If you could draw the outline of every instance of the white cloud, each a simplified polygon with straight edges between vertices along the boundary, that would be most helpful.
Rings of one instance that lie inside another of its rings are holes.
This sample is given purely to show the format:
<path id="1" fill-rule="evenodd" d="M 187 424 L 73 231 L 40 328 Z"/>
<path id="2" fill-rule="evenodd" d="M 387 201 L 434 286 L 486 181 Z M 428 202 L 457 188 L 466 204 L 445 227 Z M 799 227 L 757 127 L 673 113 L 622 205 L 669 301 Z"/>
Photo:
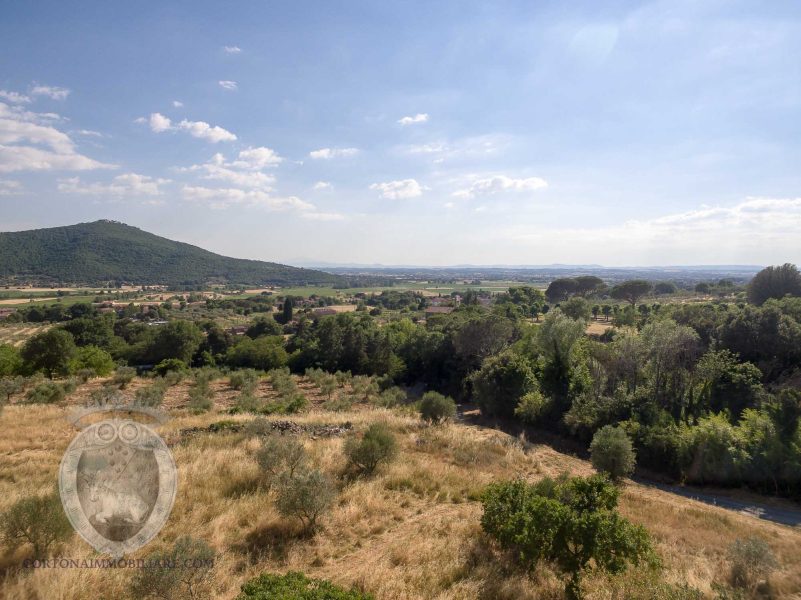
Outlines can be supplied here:
<path id="1" fill-rule="evenodd" d="M 267 147 L 261 147 L 249 148 L 238 153 L 238 160 L 231 164 L 235 166 L 244 168 L 259 169 L 274 166 L 280 164 L 284 160 L 275 151 Z"/>
<path id="2" fill-rule="evenodd" d="M 223 51 L 228 54 L 238 54 L 242 52 L 241 48 L 237 46 L 223 46 Z"/>
<path id="3" fill-rule="evenodd" d="M 106 168 L 114 168 L 114 165 L 105 164 L 80 154 L 76 151 L 74 143 L 68 135 L 49 124 L 52 115 L 27 112 L 0 102 L 0 172 L 9 172 L 33 170 L 84 170 Z"/>
<path id="4" fill-rule="evenodd" d="M 413 116 L 405 116 L 397 121 L 399 124 L 404 126 L 414 124 L 423 123 L 428 121 L 429 117 L 428 113 L 419 113 Z"/>
<path id="5" fill-rule="evenodd" d="M 327 160 L 335 158 L 350 157 L 358 154 L 359 150 L 356 148 L 349 147 L 351 148 L 323 148 L 309 152 L 310 158 Z"/>
<path id="6" fill-rule="evenodd" d="M 332 184 L 330 182 L 322 181 L 317 181 L 313 186 L 313 190 L 318 190 L 316 191 L 325 190 L 329 190 L 333 188 Z"/>
<path id="7" fill-rule="evenodd" d="M 236 205 L 259 207 L 272 211 L 287 211 L 291 210 L 304 211 L 314 211 L 314 205 L 304 201 L 295 196 L 283 197 L 272 196 L 264 190 L 244 190 L 236 188 L 209 188 L 201 186 L 183 186 L 182 195 L 185 200 L 207 203 L 211 208 L 223 209 Z"/>
<path id="8" fill-rule="evenodd" d="M 60 87 L 40 85 L 36 85 L 31 89 L 30 94 L 36 96 L 46 96 L 54 100 L 64 100 L 71 92 L 69 89 Z"/>
<path id="9" fill-rule="evenodd" d="M 233 141 L 237 139 L 237 136 L 231 132 L 219 126 L 212 126 L 205 122 L 201 121 L 190 121 L 185 119 L 175 124 L 167 117 L 159 113 L 152 113 L 147 121 L 149 124 L 152 131 L 158 133 L 173 130 L 184 130 L 194 137 L 207 140 L 213 143 L 224 141 Z M 139 123 L 147 122 L 141 117 L 135 120 Z"/>
<path id="10" fill-rule="evenodd" d="M 486 178 L 476 179 L 469 187 L 454 192 L 452 196 L 464 198 L 473 198 L 480 195 L 490 195 L 505 192 L 513 192 L 534 191 L 546 188 L 548 184 L 544 179 L 538 177 L 522 178 L 517 179 L 502 175 L 498 175 Z"/>
<path id="11" fill-rule="evenodd" d="M 238 85 L 237 82 L 229 80 L 220 80 L 218 83 L 224 90 L 234 91 L 238 89 Z"/>
<path id="12" fill-rule="evenodd" d="M 369 186 L 371 190 L 379 191 L 382 198 L 391 199 L 407 199 L 417 197 L 422 194 L 423 189 L 415 179 L 406 179 L 380 183 L 375 183 Z"/>
<path id="13" fill-rule="evenodd" d="M 159 113 L 151 113 L 149 120 L 149 124 L 152 131 L 158 133 L 169 130 L 172 128 L 171 120 L 167 117 Z"/>
<path id="14" fill-rule="evenodd" d="M 59 180 L 58 191 L 65 193 L 98 196 L 111 196 L 116 198 L 134 196 L 159 196 L 163 193 L 159 186 L 169 183 L 168 179 L 155 178 L 134 173 L 127 173 L 115 177 L 109 184 L 97 183 L 83 183 L 79 177 L 68 178 Z"/>
<path id="15" fill-rule="evenodd" d="M 237 139 L 236 135 L 218 126 L 211 126 L 207 123 L 202 121 L 193 121 L 183 120 L 176 126 L 180 129 L 188 131 L 192 136 L 215 143 L 222 141 L 233 141 Z"/>
<path id="16" fill-rule="evenodd" d="M 184 103 L 178 100 L 173 100 L 172 102 L 172 106 L 176 108 L 180 108 L 184 106 Z"/>
<path id="17" fill-rule="evenodd" d="M 16 195 L 22 192 L 22 186 L 20 182 L 12 180 L 6 180 L 0 179 L 0 196 L 9 195 Z"/>
<path id="18" fill-rule="evenodd" d="M 77 134 L 88 137 L 105 137 L 102 133 L 92 130 L 80 129 L 73 132 Z"/>
<path id="19" fill-rule="evenodd" d="M 202 179 L 222 181 L 238 187 L 258 189 L 269 191 L 275 182 L 275 176 L 264 173 L 261 169 L 274 166 L 280 163 L 283 159 L 270 148 L 259 147 L 251 148 L 239 152 L 237 160 L 227 162 L 223 154 L 219 153 L 215 154 L 208 162 L 186 168 L 178 169 L 179 172 L 203 172 Z"/>
<path id="20" fill-rule="evenodd" d="M 26 103 L 32 102 L 29 96 L 18 93 L 12 91 L 0 90 L 0 98 L 4 99 L 9 102 L 17 104 Z"/>

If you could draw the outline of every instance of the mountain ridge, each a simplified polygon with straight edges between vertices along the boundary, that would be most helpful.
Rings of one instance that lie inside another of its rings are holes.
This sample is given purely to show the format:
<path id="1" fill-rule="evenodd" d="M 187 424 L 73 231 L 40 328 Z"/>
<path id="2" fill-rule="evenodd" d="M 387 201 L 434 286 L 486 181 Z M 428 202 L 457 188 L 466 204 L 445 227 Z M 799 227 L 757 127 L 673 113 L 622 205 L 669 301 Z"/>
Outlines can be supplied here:
<path id="1" fill-rule="evenodd" d="M 271 262 L 225 257 L 193 245 L 168 239 L 117 221 L 100 220 L 92 222 L 57 227 L 11 232 L 0 232 L 0 281 L 21 281 L 43 283 L 99 285 L 110 282 L 161 285 L 202 285 L 210 283 L 256 285 L 342 284 L 342 277 L 317 270 L 295 267 Z"/>

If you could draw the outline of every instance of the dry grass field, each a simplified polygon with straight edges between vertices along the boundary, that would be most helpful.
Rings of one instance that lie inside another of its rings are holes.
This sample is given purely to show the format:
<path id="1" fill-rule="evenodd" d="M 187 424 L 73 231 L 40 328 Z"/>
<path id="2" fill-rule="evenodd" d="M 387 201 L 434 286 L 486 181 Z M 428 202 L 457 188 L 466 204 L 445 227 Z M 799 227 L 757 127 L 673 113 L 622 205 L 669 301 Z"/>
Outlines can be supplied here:
<path id="1" fill-rule="evenodd" d="M 486 542 L 481 534 L 479 492 L 490 481 L 518 477 L 532 480 L 561 473 L 590 474 L 590 464 L 542 445 L 532 445 L 498 431 L 455 423 L 437 427 L 425 426 L 413 413 L 357 404 L 346 411 L 334 412 L 323 409 L 324 400 L 306 379 L 300 381 L 301 390 L 313 401 L 310 410 L 298 415 L 267 417 L 304 424 L 351 424 L 355 433 L 375 422 L 387 423 L 400 441 L 401 456 L 372 477 L 347 481 L 344 477 L 343 436 L 301 438 L 315 465 L 337 481 L 338 498 L 313 537 L 301 536 L 296 525 L 278 516 L 270 493 L 258 485 L 259 475 L 255 454 L 261 444 L 257 436 L 241 432 L 185 434 L 184 429 L 207 426 L 223 419 L 248 423 L 254 416 L 225 414 L 237 394 L 222 380 L 214 382 L 215 408 L 209 413 L 194 416 L 186 408 L 187 385 L 171 387 L 164 405 L 172 417 L 159 431 L 170 446 L 179 470 L 179 489 L 172 515 L 159 536 L 135 556 L 143 556 L 187 533 L 206 540 L 218 554 L 210 596 L 233 599 L 244 581 L 264 571 L 281 572 L 293 570 L 363 589 L 382 599 L 562 599 L 563 583 L 545 566 L 526 576 Z M 736 539 L 756 534 L 768 541 L 779 559 L 781 568 L 769 578 L 773 598 L 801 598 L 801 532 L 629 483 L 622 494 L 621 512 L 649 529 L 665 565 L 661 578 L 672 583 L 688 583 L 713 598 L 711 584 L 727 580 L 726 548 Z M 62 454 L 76 433 L 65 417 L 102 382 L 94 381 L 80 387 L 63 405 L 36 406 L 13 403 L 0 414 L 0 512 L 22 497 L 53 491 Z M 128 598 L 132 574 L 129 570 L 55 569 L 20 572 L 14 569 L 31 551 L 24 547 L 0 557 L 0 597 L 10 600 L 35 599 Z M 623 578 L 587 577 L 588 599 L 653 598 L 652 576 L 644 571 L 631 571 Z M 59 551 L 59 556 L 89 559 L 97 554 L 75 534 Z M 269 384 L 261 383 L 259 396 L 271 395 Z M 137 379 L 126 394 L 145 384 Z"/>
<path id="2" fill-rule="evenodd" d="M 36 334 L 44 331 L 52 326 L 49 324 L 44 324 L 22 323 L 20 324 L 7 324 L 0 327 L 0 344 L 9 344 L 16 347 L 20 347 L 31 337 Z"/>

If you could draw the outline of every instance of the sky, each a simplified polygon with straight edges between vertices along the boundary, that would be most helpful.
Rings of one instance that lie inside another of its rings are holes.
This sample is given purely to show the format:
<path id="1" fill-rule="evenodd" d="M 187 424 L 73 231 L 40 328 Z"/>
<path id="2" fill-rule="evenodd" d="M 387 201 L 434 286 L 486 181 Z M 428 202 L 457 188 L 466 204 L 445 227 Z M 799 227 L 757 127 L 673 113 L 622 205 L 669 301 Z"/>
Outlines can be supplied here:
<path id="1" fill-rule="evenodd" d="M 5 0 L 0 6 L 0 231 L 12 231 L 111 219 L 230 256 L 300 264 L 333 263 L 445 265 L 600 264 L 607 266 L 801 263 L 801 4 L 795 1 L 681 0 L 656 1 L 386 2 L 373 1 L 127 2 Z"/>

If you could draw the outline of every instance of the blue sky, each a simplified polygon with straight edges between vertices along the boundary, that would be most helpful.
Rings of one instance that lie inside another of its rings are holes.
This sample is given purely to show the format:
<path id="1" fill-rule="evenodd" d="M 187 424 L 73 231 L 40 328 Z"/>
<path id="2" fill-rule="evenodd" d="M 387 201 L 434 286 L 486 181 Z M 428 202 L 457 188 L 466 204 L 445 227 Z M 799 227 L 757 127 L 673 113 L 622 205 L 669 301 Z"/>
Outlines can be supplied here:
<path id="1" fill-rule="evenodd" d="M 229 255 L 295 263 L 309 261 L 436 265 L 584 263 L 643 265 L 801 262 L 801 60 L 801 5 L 795 2 L 673 1 L 658 2 L 89 2 L 3 2 L 0 16 L 0 230 L 18 230 L 110 218 Z"/>

